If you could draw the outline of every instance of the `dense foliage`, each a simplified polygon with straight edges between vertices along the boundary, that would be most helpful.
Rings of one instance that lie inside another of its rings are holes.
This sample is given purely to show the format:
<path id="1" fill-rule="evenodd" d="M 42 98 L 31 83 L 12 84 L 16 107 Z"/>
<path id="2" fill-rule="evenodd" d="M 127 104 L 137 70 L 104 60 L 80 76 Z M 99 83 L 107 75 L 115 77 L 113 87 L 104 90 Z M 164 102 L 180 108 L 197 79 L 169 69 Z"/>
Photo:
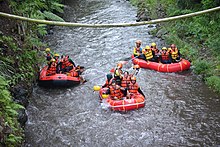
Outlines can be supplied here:
<path id="1" fill-rule="evenodd" d="M 181 51 L 183 55 L 191 60 L 194 67 L 194 72 L 201 75 L 208 85 L 212 87 L 216 91 L 220 92 L 220 48 L 219 50 L 220 42 L 219 32 L 220 30 L 220 12 L 215 12 L 213 13 L 207 14 L 200 16 L 179 20 L 169 22 L 161 24 L 159 29 L 162 29 L 166 31 L 165 35 L 163 37 L 168 44 L 175 43 Z M 131 0 L 131 2 L 139 7 L 147 7 L 152 18 L 154 19 L 160 17 L 161 10 L 166 13 L 166 17 L 173 16 L 190 13 L 197 11 L 208 9 L 213 7 L 220 6 L 220 0 L 159 0 Z"/>
<path id="2" fill-rule="evenodd" d="M 13 28 L 13 34 L 5 36 L 4 30 L 0 30 L 0 91 L 0 146 L 19 146 L 22 142 L 23 134 L 23 130 L 21 129 L 17 120 L 17 110 L 24 108 L 20 105 L 15 103 L 12 99 L 10 92 L 10 88 L 18 84 L 28 84 L 33 82 L 37 78 L 36 74 L 38 70 L 38 65 L 44 60 L 41 58 L 39 58 L 39 50 L 45 46 L 45 45 L 41 40 L 43 36 L 47 34 L 47 25 L 42 25 L 24 22 L 16 22 L 16 28 Z M 24 0 L 20 1 L 16 0 L 9 0 L 12 11 L 16 14 L 33 18 L 52 20 L 56 20 L 63 21 L 63 19 L 56 14 L 63 12 L 63 6 L 64 5 L 60 4 L 61 0 Z"/>

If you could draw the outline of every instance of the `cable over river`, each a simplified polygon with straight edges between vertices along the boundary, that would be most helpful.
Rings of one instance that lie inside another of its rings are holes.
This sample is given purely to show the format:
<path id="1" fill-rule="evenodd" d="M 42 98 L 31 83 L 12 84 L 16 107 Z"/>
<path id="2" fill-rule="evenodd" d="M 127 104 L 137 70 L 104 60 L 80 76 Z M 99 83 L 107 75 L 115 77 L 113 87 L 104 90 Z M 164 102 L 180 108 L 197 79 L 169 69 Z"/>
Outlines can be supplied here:
<path id="1" fill-rule="evenodd" d="M 155 41 L 161 49 L 163 45 L 162 41 L 147 34 L 153 27 L 143 26 L 138 27 L 118 28 L 80 28 L 54 27 L 53 33 L 46 38 L 46 41 L 52 49 L 61 54 L 67 54 L 79 65 L 85 66 L 86 70 L 84 76 L 88 82 L 75 87 L 64 89 L 47 89 L 36 86 L 34 90 L 28 108 L 28 115 L 29 119 L 25 127 L 26 141 L 24 147 L 40 146 L 45 147 L 63 146 L 86 147 L 100 147 L 109 146 L 114 147 L 118 146 L 127 147 L 136 146 L 140 147 L 149 146 L 216 146 L 220 145 L 220 96 L 214 93 L 195 75 L 190 70 L 182 73 L 162 73 L 154 71 L 142 69 L 138 75 L 137 80 L 146 97 L 146 104 L 144 108 L 124 113 L 115 112 L 102 107 L 99 102 L 98 92 L 93 92 L 93 85 L 102 85 L 105 80 L 105 75 L 116 65 L 118 61 L 128 60 L 132 53 L 135 40 L 140 39 L 143 41 L 143 47 Z M 66 5 L 64 19 L 67 21 L 85 23 L 115 23 L 132 22 L 136 20 L 136 10 L 127 0 L 83 0 L 77 1 L 69 0 L 65 0 Z M 122 68 L 128 71 L 131 67 L 131 61 Z"/>

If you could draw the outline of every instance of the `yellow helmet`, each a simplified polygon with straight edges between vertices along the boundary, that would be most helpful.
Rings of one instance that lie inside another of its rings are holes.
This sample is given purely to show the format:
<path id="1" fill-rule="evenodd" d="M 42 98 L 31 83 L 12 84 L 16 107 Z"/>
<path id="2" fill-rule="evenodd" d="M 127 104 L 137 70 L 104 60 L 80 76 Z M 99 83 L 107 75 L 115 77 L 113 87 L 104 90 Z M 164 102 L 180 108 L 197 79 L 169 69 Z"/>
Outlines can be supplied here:
<path id="1" fill-rule="evenodd" d="M 155 44 L 154 42 L 150 45 L 154 47 L 155 45 L 156 47 L 156 42 Z"/>
<path id="2" fill-rule="evenodd" d="M 46 48 L 45 50 L 46 52 L 50 52 L 50 48 Z"/>
<path id="3" fill-rule="evenodd" d="M 145 49 L 150 49 L 150 46 L 146 46 Z"/>
<path id="4" fill-rule="evenodd" d="M 163 47 L 162 50 L 167 50 L 167 48 L 165 47 Z"/>
<path id="5" fill-rule="evenodd" d="M 56 60 L 55 59 L 51 59 L 51 62 L 56 62 Z"/>
<path id="6" fill-rule="evenodd" d="M 55 57 L 59 57 L 59 54 L 55 53 L 54 56 Z"/>

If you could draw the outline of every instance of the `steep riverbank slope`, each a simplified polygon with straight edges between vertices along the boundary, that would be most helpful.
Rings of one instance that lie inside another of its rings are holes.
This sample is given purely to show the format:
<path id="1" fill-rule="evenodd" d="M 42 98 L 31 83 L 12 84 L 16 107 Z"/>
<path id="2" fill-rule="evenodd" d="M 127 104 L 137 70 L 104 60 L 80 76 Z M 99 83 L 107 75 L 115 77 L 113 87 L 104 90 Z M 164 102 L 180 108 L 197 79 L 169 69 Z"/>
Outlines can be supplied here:
<path id="1" fill-rule="evenodd" d="M 38 65 L 42 63 L 43 61 L 40 50 L 47 46 L 41 42 L 42 37 L 47 34 L 47 29 L 45 25 L 30 24 L 30 23 L 12 20 L 5 18 L 1 18 L 0 21 L 0 41 L 0 86 L 0 146 L 18 146 L 22 144 L 23 136 L 23 128 L 27 119 L 25 108 L 27 107 L 28 103 L 28 98 L 32 91 L 33 86 L 37 78 L 37 74 L 39 70 Z M 29 17 L 34 18 L 55 20 L 60 18 L 51 12 L 62 12 L 63 5 L 59 4 L 60 0 L 55 0 L 48 2 L 43 1 L 43 0 L 31 2 L 32 1 L 22 1 L 24 2 L 9 0 L 0 1 L 0 8 L 1 12 L 11 13 L 15 14 Z"/>

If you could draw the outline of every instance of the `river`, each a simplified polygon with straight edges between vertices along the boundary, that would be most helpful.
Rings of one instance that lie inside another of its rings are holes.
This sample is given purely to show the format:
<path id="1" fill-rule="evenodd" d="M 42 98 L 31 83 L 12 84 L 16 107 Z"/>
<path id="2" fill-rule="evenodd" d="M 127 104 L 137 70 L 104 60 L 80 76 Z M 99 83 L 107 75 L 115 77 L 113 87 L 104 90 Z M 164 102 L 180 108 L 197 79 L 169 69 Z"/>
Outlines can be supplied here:
<path id="1" fill-rule="evenodd" d="M 47 89 L 36 86 L 30 99 L 30 103 L 27 110 L 29 119 L 26 125 L 25 130 L 26 140 L 23 146 L 28 147 L 42 146 L 43 147 L 66 146 L 83 147 L 102 147 L 107 146 L 116 147 L 120 146 L 124 147 L 166 146 L 220 146 L 220 96 L 212 92 L 199 77 L 193 74 L 191 70 L 183 73 L 161 73 L 154 71 L 142 69 L 138 75 L 137 80 L 146 97 L 146 103 L 145 107 L 140 109 L 123 113 L 115 112 L 105 108 L 101 107 L 98 97 L 98 93 L 92 91 L 93 85 L 102 85 L 105 80 L 105 76 L 119 61 L 127 59 L 131 56 L 135 40 L 140 39 L 143 41 L 143 47 L 155 41 L 161 49 L 164 42 L 148 34 L 149 30 L 155 27 L 141 26 L 137 27 L 113 28 L 78 28 L 54 27 L 53 34 L 46 37 L 46 41 L 52 49 L 61 54 L 67 54 L 78 64 L 87 67 L 84 76 L 88 82 L 78 86 L 70 88 L 56 89 Z M 71 22 L 90 23 L 113 23 L 134 22 L 136 18 L 137 9 L 125 0 L 65 0 L 66 5 L 64 19 Z M 122 68 L 129 70 L 131 66 L 130 62 Z"/>

